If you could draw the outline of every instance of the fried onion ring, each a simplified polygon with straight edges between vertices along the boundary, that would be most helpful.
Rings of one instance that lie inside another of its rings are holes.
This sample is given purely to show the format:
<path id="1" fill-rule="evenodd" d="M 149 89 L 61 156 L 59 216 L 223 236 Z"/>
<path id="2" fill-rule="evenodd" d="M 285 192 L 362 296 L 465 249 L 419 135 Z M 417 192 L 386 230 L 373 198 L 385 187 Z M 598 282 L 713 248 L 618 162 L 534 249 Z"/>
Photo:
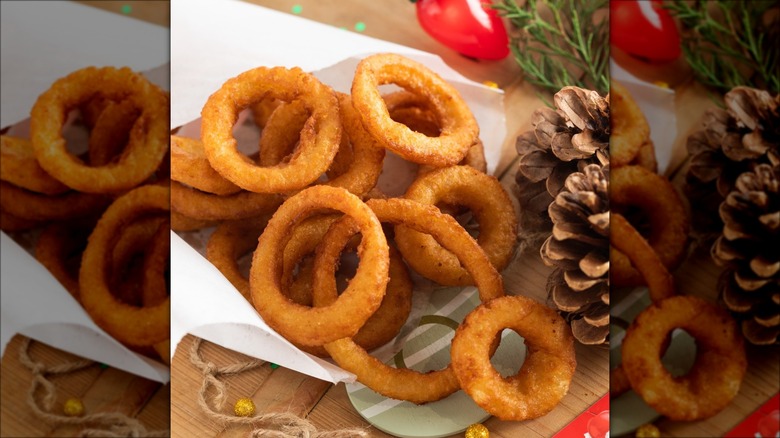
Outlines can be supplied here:
<path id="1" fill-rule="evenodd" d="M 172 206 L 177 212 L 193 219 L 212 221 L 221 220 L 244 219 L 269 213 L 281 203 L 281 198 L 277 195 L 257 193 L 246 191 L 227 196 L 222 196 L 206 193 L 184 185 L 172 180 L 170 184 Z"/>
<path id="2" fill-rule="evenodd" d="M 646 118 L 626 88 L 616 81 L 612 81 L 610 91 L 611 118 L 610 153 L 610 166 L 615 168 L 627 165 L 632 162 L 639 153 L 642 146 L 649 140 L 650 130 Z"/>
<path id="3" fill-rule="evenodd" d="M 622 366 L 633 388 L 645 402 L 661 414 L 675 421 L 692 421 L 711 417 L 728 405 L 738 392 L 747 367 L 744 342 L 737 325 L 727 311 L 694 296 L 676 296 L 653 304 L 640 313 L 629 326 L 622 344 Z M 661 362 L 667 340 L 674 329 L 682 329 L 696 339 L 696 359 L 692 368 L 685 376 L 673 377 Z"/>
<path id="4" fill-rule="evenodd" d="M 383 96 L 390 116 L 394 121 L 405 125 L 414 131 L 430 137 L 440 136 L 441 131 L 440 124 L 435 113 L 429 109 L 429 104 L 422 97 L 406 91 L 398 91 Z M 469 149 L 464 159 L 457 164 L 472 167 L 484 173 L 487 169 L 487 162 L 484 155 L 484 145 L 478 137 L 475 142 Z M 420 165 L 418 171 L 419 175 L 432 171 L 438 167 L 427 165 Z"/>
<path id="5" fill-rule="evenodd" d="M 170 214 L 171 226 L 171 230 L 179 232 L 190 231 L 194 231 L 213 226 L 218 222 L 191 218 L 172 209 Z"/>
<path id="6" fill-rule="evenodd" d="M 0 209 L 0 229 L 4 231 L 9 232 L 29 230 L 41 226 L 43 222 L 19 218 Z"/>
<path id="7" fill-rule="evenodd" d="M 675 295 L 674 279 L 662 262 L 657 254 L 649 244 L 623 216 L 617 213 L 611 213 L 610 232 L 616 238 L 611 241 L 612 246 L 626 256 L 634 267 L 639 271 L 648 287 L 650 299 L 655 302 Z"/>
<path id="8" fill-rule="evenodd" d="M 326 186 L 312 186 L 287 199 L 274 214 L 259 239 L 258 248 L 254 253 L 250 274 L 250 290 L 254 306 L 268 325 L 292 342 L 301 345 L 320 345 L 338 339 L 354 336 L 381 303 L 388 282 L 389 251 L 381 225 L 372 211 L 358 198 L 344 189 Z M 280 288 L 280 279 L 283 265 L 281 256 L 292 226 L 322 209 L 327 209 L 340 211 L 354 218 L 358 223 L 363 237 L 359 251 L 361 260 L 356 273 L 346 290 L 340 295 L 338 300 L 329 306 L 313 308 L 294 304 L 286 298 Z"/>
<path id="9" fill-rule="evenodd" d="M 358 345 L 368 351 L 378 348 L 393 339 L 399 332 L 409 316 L 411 310 L 413 285 L 406 266 L 403 262 L 400 254 L 393 246 L 389 246 L 390 254 L 389 279 L 385 296 L 380 306 L 352 339 Z M 358 231 L 352 220 L 347 223 L 342 220 L 331 226 L 317 247 L 311 276 L 313 303 L 316 307 L 331 305 L 338 297 L 336 278 L 336 268 L 339 263 L 340 254 L 350 245 L 350 240 Z"/>
<path id="10" fill-rule="evenodd" d="M 0 180 L 0 209 L 18 218 L 37 221 L 64 220 L 85 217 L 98 213 L 111 203 L 111 199 L 106 196 L 73 191 L 69 191 L 59 195 L 50 196 L 29 191 Z"/>
<path id="11" fill-rule="evenodd" d="M 239 258 L 254 251 L 257 246 L 257 240 L 265 227 L 268 219 L 267 217 L 263 217 L 237 221 L 226 221 L 219 224 L 209 238 L 206 249 L 206 257 L 245 298 L 251 302 L 249 280 L 241 273 L 238 263 Z"/>
<path id="12" fill-rule="evenodd" d="M 239 193 L 242 189 L 224 178 L 212 168 L 206 157 L 203 145 L 199 140 L 171 135 L 171 179 L 207 193 L 225 196 Z"/>
<path id="13" fill-rule="evenodd" d="M 96 119 L 90 134 L 88 154 L 90 166 L 103 166 L 112 162 L 115 158 L 120 157 L 123 150 L 128 143 L 130 133 L 140 113 L 134 106 L 132 101 L 125 100 L 120 103 L 109 101 Z"/>
<path id="14" fill-rule="evenodd" d="M 628 209 L 633 208 L 638 209 L 649 221 L 649 234 L 646 239 L 669 271 L 673 271 L 684 259 L 687 247 L 689 228 L 689 216 L 677 192 L 668 179 L 639 166 L 626 166 L 612 169 L 610 177 L 610 203 L 613 211 L 629 214 Z M 612 247 L 610 253 L 610 270 L 611 284 L 615 286 L 637 286 L 645 284 L 641 275 L 631 264 L 627 257 Z M 614 232 L 610 238 L 613 243 L 621 237 Z"/>
<path id="15" fill-rule="evenodd" d="M 354 106 L 360 115 L 366 129 L 387 148 L 409 161 L 421 164 L 429 164 L 440 167 L 454 165 L 461 161 L 478 137 L 479 129 L 476 120 L 458 91 L 434 72 L 419 63 L 395 54 L 377 54 L 365 58 L 358 64 L 353 80 L 351 93 Z M 378 86 L 393 83 L 414 93 L 425 97 L 441 122 L 441 134 L 436 137 L 429 137 L 393 120 L 381 95 Z"/>
<path id="16" fill-rule="evenodd" d="M 79 300 L 78 272 L 81 260 L 81 256 L 86 246 L 88 237 L 94 227 L 94 221 L 90 222 L 85 221 L 73 223 L 54 223 L 47 226 L 40 234 L 35 246 L 35 257 L 75 299 Z"/>
<path id="17" fill-rule="evenodd" d="M 202 111 L 201 136 L 208 160 L 214 169 L 227 179 L 246 190 L 259 193 L 283 193 L 302 189 L 318 179 L 329 167 L 337 151 L 341 136 L 341 127 L 338 114 L 338 102 L 333 91 L 314 77 L 298 68 L 288 69 L 279 67 L 273 68 L 260 67 L 245 72 L 226 81 L 219 90 L 210 96 Z M 287 164 L 270 167 L 260 167 L 250 161 L 236 149 L 237 143 L 231 132 L 240 111 L 253 103 L 268 98 L 273 98 L 288 102 L 299 100 L 311 114 L 301 132 L 299 146 Z"/>
<path id="18" fill-rule="evenodd" d="M 374 212 L 380 221 L 405 225 L 418 231 L 432 235 L 443 247 L 457 255 L 463 265 L 472 276 L 477 287 L 482 301 L 486 301 L 502 296 L 504 292 L 502 278 L 473 238 L 450 216 L 442 213 L 432 205 L 426 205 L 400 198 L 386 199 L 372 199 L 365 202 Z M 399 369 L 390 367 L 370 355 L 350 338 L 344 338 L 324 345 L 327 351 L 340 367 L 356 375 L 358 381 L 384 396 L 420 404 L 439 400 L 457 391 L 460 387 L 450 364 L 442 370 L 421 373 L 407 368 Z"/>
<path id="19" fill-rule="evenodd" d="M 133 346 L 150 346 L 168 339 L 170 330 L 170 298 L 157 305 L 140 308 L 119 302 L 112 294 L 107 283 L 107 276 L 109 255 L 118 236 L 118 230 L 135 219 L 149 213 L 169 212 L 169 189 L 156 185 L 148 185 L 139 187 L 116 199 L 101 217 L 91 235 L 83 255 L 79 277 L 80 295 L 83 306 L 97 324 L 122 343 Z"/>
<path id="20" fill-rule="evenodd" d="M 566 322 L 557 312 L 531 299 L 520 296 L 504 296 L 484 303 L 468 314 L 456 331 L 451 348 L 451 364 L 460 386 L 480 407 L 504 421 L 520 421 L 539 417 L 551 411 L 567 393 L 576 368 L 574 339 Z M 511 329 L 522 336 L 527 347 L 525 360 L 517 374 L 504 379 L 493 367 L 490 362 L 492 341 L 506 328 Z"/>
<path id="21" fill-rule="evenodd" d="M 168 98 L 165 93 L 142 76 L 127 68 L 118 69 L 110 67 L 101 68 L 90 67 L 74 72 L 54 82 L 49 90 L 41 94 L 31 110 L 31 139 L 36 158 L 43 169 L 57 179 L 73 189 L 89 193 L 108 193 L 131 189 L 149 178 L 160 165 L 168 149 L 169 109 Z M 113 100 L 127 100 L 142 113 L 133 125 L 128 145 L 117 162 L 110 165 L 95 167 L 88 166 L 68 152 L 61 131 L 67 112 L 96 96 L 101 96 Z"/>
<path id="22" fill-rule="evenodd" d="M 37 193 L 49 195 L 56 195 L 64 193 L 71 189 L 44 171 L 38 163 L 30 142 L 26 139 L 1 135 L 0 140 L 0 180 L 8 182 L 18 187 Z"/>
<path id="23" fill-rule="evenodd" d="M 457 206 L 465 206 L 473 212 L 476 220 L 480 227 L 478 242 L 498 271 L 503 270 L 512 258 L 516 246 L 517 218 L 509 196 L 497 179 L 467 166 L 453 166 L 435 170 L 416 179 L 408 189 L 404 197 L 424 204 L 435 205 L 442 203 Z M 395 228 L 395 236 L 399 249 L 410 267 L 423 276 L 440 284 L 455 286 L 473 284 L 473 280 L 459 262 L 457 257 L 442 248 L 432 237 L 401 225 Z"/>

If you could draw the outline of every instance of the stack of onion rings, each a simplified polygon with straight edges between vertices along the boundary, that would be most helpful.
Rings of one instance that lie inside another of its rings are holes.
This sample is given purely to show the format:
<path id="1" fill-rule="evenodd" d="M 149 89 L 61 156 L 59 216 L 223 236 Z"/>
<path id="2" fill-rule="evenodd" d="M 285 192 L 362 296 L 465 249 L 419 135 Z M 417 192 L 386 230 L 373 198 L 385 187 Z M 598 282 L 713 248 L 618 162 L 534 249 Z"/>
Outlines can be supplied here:
<path id="1" fill-rule="evenodd" d="M 202 110 L 201 137 L 208 166 L 189 175 L 215 174 L 246 191 L 280 198 L 280 204 L 260 213 L 273 213 L 269 221 L 234 220 L 246 216 L 247 204 L 225 206 L 218 215 L 204 215 L 205 203 L 194 209 L 192 198 L 179 199 L 181 192 L 205 191 L 199 181 L 188 182 L 180 175 L 173 184 L 173 210 L 183 215 L 177 226 L 199 227 L 181 219 L 219 222 L 208 242 L 207 257 L 249 300 L 269 327 L 303 351 L 332 358 L 343 368 L 356 374 L 358 380 L 384 395 L 422 404 L 445 397 L 461 387 L 451 366 L 431 374 L 388 367 L 366 352 L 394 338 L 408 318 L 412 287 L 403 259 L 412 265 L 416 250 L 396 251 L 389 242 L 404 227 L 434 241 L 441 255 L 458 270 L 450 280 L 435 278 L 443 284 L 476 284 L 483 302 L 505 295 L 500 271 L 509 263 L 515 249 L 517 220 L 510 198 L 495 178 L 485 175 L 486 165 L 475 119 L 455 89 L 427 68 L 397 55 L 381 54 L 365 58 L 356 69 L 351 96 L 334 92 L 298 69 L 257 67 L 228 80 L 209 100 Z M 417 179 L 404 198 L 384 199 L 376 187 L 386 149 L 420 165 Z M 251 106 L 260 135 L 258 161 L 239 153 L 232 131 L 240 110 Z M 359 263 L 345 290 L 339 294 L 336 282 L 341 253 L 356 245 Z M 465 207 L 472 210 L 481 229 L 476 241 L 457 220 L 438 208 Z M 383 97 L 376 87 L 392 82 L 407 90 Z M 250 253 L 252 261 L 247 282 L 238 260 Z M 564 394 L 569 383 L 561 372 L 550 379 Z M 213 193 L 210 204 L 241 193 Z M 558 322 L 544 321 L 538 329 L 559 331 Z M 491 339 L 486 348 L 492 353 L 498 345 L 498 338 Z M 334 101 L 337 105 L 338 124 L 332 122 Z M 383 230 L 380 221 L 392 224 Z"/>
<path id="2" fill-rule="evenodd" d="M 140 75 L 127 69 L 87 67 L 58 80 L 38 98 L 31 112 L 30 140 L 3 136 L 0 175 L 0 227 L 5 231 L 37 228 L 46 225 L 34 243 L 36 257 L 86 309 L 92 319 L 112 336 L 133 350 L 167 360 L 169 354 L 165 345 L 169 336 L 169 304 L 158 304 L 168 299 L 169 228 L 168 213 L 169 191 L 166 186 L 168 143 L 168 95 Z M 90 130 L 88 144 L 71 147 L 88 146 L 86 153 L 75 157 L 66 147 L 63 132 L 71 111 L 80 111 L 81 119 Z M 153 216 L 146 215 L 137 198 L 150 196 L 160 208 Z"/>

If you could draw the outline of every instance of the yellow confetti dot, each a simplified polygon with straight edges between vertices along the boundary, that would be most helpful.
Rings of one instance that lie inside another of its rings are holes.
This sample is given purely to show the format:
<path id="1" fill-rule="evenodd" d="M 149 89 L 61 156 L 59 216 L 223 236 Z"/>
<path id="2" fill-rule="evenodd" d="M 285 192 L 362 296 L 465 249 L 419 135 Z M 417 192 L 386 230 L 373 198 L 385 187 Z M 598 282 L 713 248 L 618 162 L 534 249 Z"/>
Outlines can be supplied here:
<path id="1" fill-rule="evenodd" d="M 63 411 L 65 415 L 73 417 L 80 416 L 84 414 L 84 406 L 81 400 L 77 398 L 69 398 L 64 402 Z"/>
<path id="2" fill-rule="evenodd" d="M 242 398 L 237 400 L 234 406 L 234 412 L 236 416 L 245 417 L 252 416 L 255 412 L 255 404 L 251 399 L 247 398 Z"/>
<path id="3" fill-rule="evenodd" d="M 471 424 L 466 430 L 465 434 L 465 438 L 489 438 L 489 431 L 487 427 L 482 424 Z"/>
<path id="4" fill-rule="evenodd" d="M 491 88 L 499 89 L 499 85 L 496 82 L 488 80 L 487 81 L 483 81 L 483 85 L 485 85 Z"/>
<path id="5" fill-rule="evenodd" d="M 636 438 L 657 438 L 661 436 L 660 431 L 655 425 L 649 423 L 641 426 L 637 429 L 635 434 Z"/>
<path id="6" fill-rule="evenodd" d="M 663 81 L 655 81 L 654 84 L 655 85 L 662 88 L 668 89 L 670 88 L 669 84 Z"/>

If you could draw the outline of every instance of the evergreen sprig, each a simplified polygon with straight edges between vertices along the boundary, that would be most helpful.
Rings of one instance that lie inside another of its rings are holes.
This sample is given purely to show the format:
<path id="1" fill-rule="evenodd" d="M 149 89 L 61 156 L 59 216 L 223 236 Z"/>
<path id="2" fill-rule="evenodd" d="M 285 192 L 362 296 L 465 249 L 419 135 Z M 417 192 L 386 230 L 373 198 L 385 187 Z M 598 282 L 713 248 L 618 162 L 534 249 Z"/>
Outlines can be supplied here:
<path id="1" fill-rule="evenodd" d="M 515 29 L 512 36 L 511 47 L 514 58 L 521 68 L 527 81 L 554 93 L 566 86 L 573 85 L 583 88 L 596 90 L 604 96 L 609 92 L 609 32 L 608 13 L 601 20 L 594 20 L 595 11 L 608 8 L 608 0 L 501 0 L 492 6 L 509 19 Z"/>
<path id="2" fill-rule="evenodd" d="M 780 21 L 779 14 L 766 14 L 771 7 L 777 8 L 777 2 L 759 0 L 749 1 L 717 0 L 712 2 L 704 1 L 689 2 L 685 1 L 666 2 L 664 6 L 671 14 L 679 19 L 683 26 L 682 48 L 685 58 L 700 82 L 715 88 L 724 93 L 739 85 L 767 90 L 776 95 L 780 90 L 779 62 Z"/>

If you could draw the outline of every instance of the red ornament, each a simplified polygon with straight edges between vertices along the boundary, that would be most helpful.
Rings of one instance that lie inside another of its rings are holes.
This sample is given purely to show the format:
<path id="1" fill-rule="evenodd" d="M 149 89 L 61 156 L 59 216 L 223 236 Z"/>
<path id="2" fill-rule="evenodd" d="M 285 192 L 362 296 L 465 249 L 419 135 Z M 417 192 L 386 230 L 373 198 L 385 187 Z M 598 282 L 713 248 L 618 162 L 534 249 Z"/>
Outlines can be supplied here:
<path id="1" fill-rule="evenodd" d="M 769 438 L 778 436 L 780 433 L 780 410 L 774 410 L 765 416 L 759 421 L 758 426 L 758 431 L 762 438 Z"/>
<path id="2" fill-rule="evenodd" d="M 606 410 L 593 417 L 589 420 L 587 426 L 588 432 L 592 438 L 605 438 L 609 431 L 610 421 L 609 410 Z"/>
<path id="3" fill-rule="evenodd" d="M 668 62 L 673 61 L 679 57 L 681 53 L 680 37 L 675 23 L 668 11 L 662 8 L 662 2 L 654 0 L 632 0 L 628 1 L 610 1 L 610 38 L 613 45 L 632 55 L 656 62 Z"/>
<path id="4" fill-rule="evenodd" d="M 481 59 L 496 60 L 505 58 L 509 53 L 509 45 L 507 33 L 503 22 L 495 10 L 491 8 L 489 2 L 485 3 L 481 0 L 416 0 L 417 16 L 422 28 L 436 40 L 466 56 Z"/>

